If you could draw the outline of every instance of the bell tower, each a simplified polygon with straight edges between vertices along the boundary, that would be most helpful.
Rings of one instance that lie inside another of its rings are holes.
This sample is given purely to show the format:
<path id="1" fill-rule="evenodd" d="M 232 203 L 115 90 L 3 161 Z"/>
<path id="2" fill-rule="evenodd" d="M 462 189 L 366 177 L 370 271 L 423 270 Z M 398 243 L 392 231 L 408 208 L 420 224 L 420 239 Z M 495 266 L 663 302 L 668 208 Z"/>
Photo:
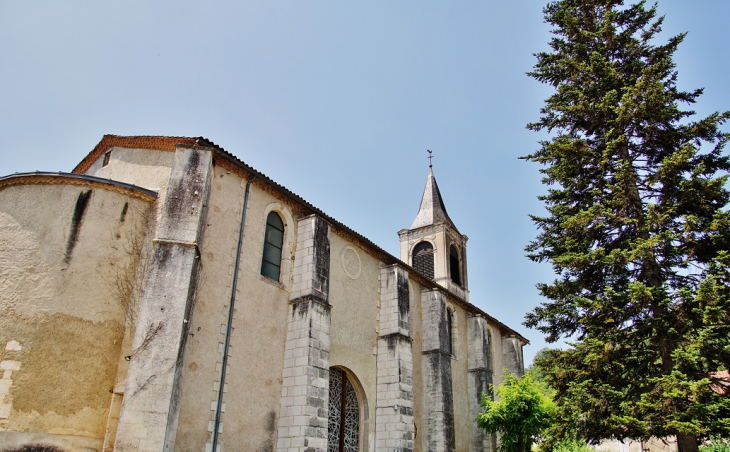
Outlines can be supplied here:
<path id="1" fill-rule="evenodd" d="M 418 213 L 411 227 L 398 232 L 400 240 L 400 259 L 448 290 L 468 301 L 468 284 L 466 260 L 466 244 L 468 237 L 460 233 L 448 215 L 431 167 L 430 168 Z"/>

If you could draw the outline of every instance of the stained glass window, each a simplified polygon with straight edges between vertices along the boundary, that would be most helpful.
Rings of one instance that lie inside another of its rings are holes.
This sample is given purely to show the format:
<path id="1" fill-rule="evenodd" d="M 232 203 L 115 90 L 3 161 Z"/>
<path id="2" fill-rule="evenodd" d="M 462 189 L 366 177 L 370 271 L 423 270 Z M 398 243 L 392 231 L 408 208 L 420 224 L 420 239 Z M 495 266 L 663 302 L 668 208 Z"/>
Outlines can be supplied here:
<path id="1" fill-rule="evenodd" d="M 344 372 L 336 368 L 330 368 L 329 395 L 328 443 L 328 452 L 357 452 L 359 439 L 359 406 L 354 387 Z"/>

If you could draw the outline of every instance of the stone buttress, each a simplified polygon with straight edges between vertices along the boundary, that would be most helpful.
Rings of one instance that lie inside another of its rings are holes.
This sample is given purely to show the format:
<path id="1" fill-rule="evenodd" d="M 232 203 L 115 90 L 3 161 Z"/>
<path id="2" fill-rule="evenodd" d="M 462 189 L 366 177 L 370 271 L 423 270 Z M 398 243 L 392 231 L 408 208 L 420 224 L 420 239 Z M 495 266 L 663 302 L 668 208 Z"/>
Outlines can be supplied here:
<path id="1" fill-rule="evenodd" d="M 524 374 L 524 367 L 522 351 L 522 347 L 519 339 L 514 336 L 502 337 L 502 355 L 504 368 L 510 373 L 518 377 L 522 377 Z"/>
<path id="2" fill-rule="evenodd" d="M 199 247 L 205 223 L 206 206 L 211 184 L 212 156 L 208 148 L 177 146 L 166 193 L 162 202 L 151 260 L 148 267 L 143 294 L 141 300 L 126 384 L 115 444 L 115 450 L 153 451 L 173 451 L 176 432 L 185 341 L 194 297 L 199 266 Z"/>
<path id="3" fill-rule="evenodd" d="M 282 392 L 278 432 L 277 450 L 281 452 L 326 452 L 328 431 L 329 367 L 331 308 L 329 304 L 330 244 L 328 224 L 319 217 L 312 215 L 299 220 L 297 242 L 293 270 L 293 282 L 287 324 L 284 367 L 282 377 Z"/>
<path id="4" fill-rule="evenodd" d="M 493 397 L 490 385 L 493 384 L 493 373 L 490 337 L 486 319 L 480 316 L 467 316 L 468 364 L 469 416 L 474 420 L 481 411 L 481 402 L 482 394 Z M 492 435 L 488 435 L 474 422 L 472 426 L 472 432 L 471 451 L 492 451 L 496 440 Z"/>
<path id="5" fill-rule="evenodd" d="M 396 265 L 381 269 L 380 278 L 381 290 L 379 316 L 379 333 L 377 349 L 377 377 L 375 450 L 385 452 L 410 452 L 414 451 L 413 369 L 412 340 L 410 334 L 409 276 L 404 269 Z"/>
<path id="6" fill-rule="evenodd" d="M 452 377 L 449 329 L 447 325 L 447 307 L 445 295 L 438 290 L 422 291 L 421 297 L 423 330 L 422 351 L 423 356 L 422 367 L 424 394 L 424 416 L 426 423 L 426 431 L 425 450 L 439 452 L 451 452 L 455 450 L 454 410 L 453 403 Z"/>

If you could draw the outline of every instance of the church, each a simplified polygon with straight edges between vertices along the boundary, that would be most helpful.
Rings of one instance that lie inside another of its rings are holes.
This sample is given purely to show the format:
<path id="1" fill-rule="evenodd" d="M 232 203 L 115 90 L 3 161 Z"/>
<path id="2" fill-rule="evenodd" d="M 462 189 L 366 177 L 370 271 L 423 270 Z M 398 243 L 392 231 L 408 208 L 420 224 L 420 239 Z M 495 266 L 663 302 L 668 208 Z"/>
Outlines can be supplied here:
<path id="1" fill-rule="evenodd" d="M 398 451 L 496 451 L 496 439 L 483 433 L 475 423 L 482 395 L 501 382 L 504 370 L 522 376 L 524 336 L 469 302 L 466 237 L 448 215 L 433 173 L 430 169 L 418 212 L 410 228 L 399 231 L 400 255 L 394 256 L 206 138 L 106 135 L 70 173 L 36 172 L 0 176 L 0 451 L 272 451 L 287 452 Z"/>

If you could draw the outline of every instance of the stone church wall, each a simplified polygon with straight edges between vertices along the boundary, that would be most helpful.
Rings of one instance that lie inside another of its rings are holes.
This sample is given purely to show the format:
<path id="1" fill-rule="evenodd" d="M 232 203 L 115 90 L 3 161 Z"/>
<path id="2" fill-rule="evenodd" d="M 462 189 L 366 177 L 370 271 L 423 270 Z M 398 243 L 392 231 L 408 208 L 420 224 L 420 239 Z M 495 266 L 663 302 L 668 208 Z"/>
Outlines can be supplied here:
<path id="1" fill-rule="evenodd" d="M 219 452 L 235 450 L 301 450 L 326 446 L 329 368 L 340 368 L 354 385 L 361 408 L 359 448 L 379 451 L 490 450 L 488 438 L 474 439 L 475 381 L 501 383 L 503 367 L 521 372 L 521 346 L 515 338 L 503 337 L 504 326 L 491 325 L 491 368 L 476 366 L 473 358 L 485 345 L 469 342 L 474 310 L 376 248 L 369 247 L 335 221 L 315 213 L 263 179 L 255 178 L 212 148 L 188 143 L 176 146 L 171 138 L 163 151 L 112 147 L 106 166 L 100 145 L 86 161 L 85 174 L 114 179 L 159 191 L 157 201 L 115 191 L 77 186 L 0 186 L 0 245 L 11 251 L 0 256 L 14 265 L 0 265 L 0 342 L 0 396 L 0 428 L 9 428 L 0 441 L 27 441 L 25 430 L 68 446 L 112 450 L 119 420 L 117 449 L 151 450 L 210 451 L 215 436 Z M 147 287 L 139 318 L 131 321 L 113 286 L 120 269 L 133 275 L 139 259 L 152 255 L 152 268 L 143 269 L 154 285 Z M 260 275 L 267 215 L 272 211 L 280 215 L 285 227 L 280 279 L 276 281 Z M 146 331 L 162 322 L 169 328 L 145 350 Z M 453 320 L 453 336 L 444 336 L 447 311 Z M 131 242 L 146 242 L 150 252 L 130 248 Z M 240 255 L 238 250 L 244 201 L 246 206 Z M 164 374 L 164 381 L 149 383 Z"/>
<path id="2" fill-rule="evenodd" d="M 452 391 L 453 391 L 455 446 L 457 451 L 466 450 L 470 450 L 470 441 L 473 429 L 473 420 L 470 415 L 469 410 L 468 371 L 468 348 L 467 319 L 466 312 L 459 306 L 454 306 L 455 333 L 454 344 L 456 351 L 451 361 L 452 367 Z"/>
<path id="3" fill-rule="evenodd" d="M 230 345 L 218 442 L 224 450 L 271 450 L 275 445 L 286 332 L 292 256 L 296 235 L 296 224 L 290 208 L 254 183 L 250 189 L 244 232 Z M 201 281 L 188 341 L 176 451 L 197 451 L 210 447 L 218 395 L 228 314 L 246 180 L 233 170 L 214 165 L 206 233 L 201 249 Z M 278 211 L 285 222 L 285 245 L 283 254 L 281 284 L 260 275 L 266 216 L 271 209 Z"/>
<path id="4" fill-rule="evenodd" d="M 365 418 L 361 420 L 363 436 L 361 444 L 366 451 L 365 446 L 374 442 L 375 423 L 370 421 L 375 419 L 376 397 L 376 358 L 379 301 L 380 295 L 380 262 L 362 250 L 336 234 L 331 234 L 330 297 L 332 326 L 331 335 L 330 366 L 340 366 L 352 372 L 362 387 L 367 404 Z"/>
<path id="5" fill-rule="evenodd" d="M 148 196 L 146 201 L 130 196 L 118 187 L 109 187 L 77 180 L 65 181 L 60 177 L 32 177 L 22 185 L 0 187 L 0 352 L 0 428 L 5 429 L 0 438 L 0 449 L 4 450 L 21 444 L 42 442 L 74 450 L 84 447 L 101 448 L 105 432 L 113 388 L 119 380 L 118 368 L 125 332 L 125 308 L 120 301 L 120 288 L 135 268 L 135 259 L 128 252 L 144 233 L 143 224 L 155 197 Z"/>
<path id="6" fill-rule="evenodd" d="M 424 391 L 422 371 L 423 361 L 420 345 L 423 339 L 423 322 L 421 304 L 421 297 L 422 287 L 416 282 L 409 280 L 409 287 L 411 336 L 413 340 L 413 383 L 414 399 L 413 403 L 414 415 L 414 445 L 416 451 L 427 451 L 428 449 L 424 447 L 425 432 L 427 432 L 427 427 L 424 416 L 424 405 L 429 402 L 423 397 Z"/>

